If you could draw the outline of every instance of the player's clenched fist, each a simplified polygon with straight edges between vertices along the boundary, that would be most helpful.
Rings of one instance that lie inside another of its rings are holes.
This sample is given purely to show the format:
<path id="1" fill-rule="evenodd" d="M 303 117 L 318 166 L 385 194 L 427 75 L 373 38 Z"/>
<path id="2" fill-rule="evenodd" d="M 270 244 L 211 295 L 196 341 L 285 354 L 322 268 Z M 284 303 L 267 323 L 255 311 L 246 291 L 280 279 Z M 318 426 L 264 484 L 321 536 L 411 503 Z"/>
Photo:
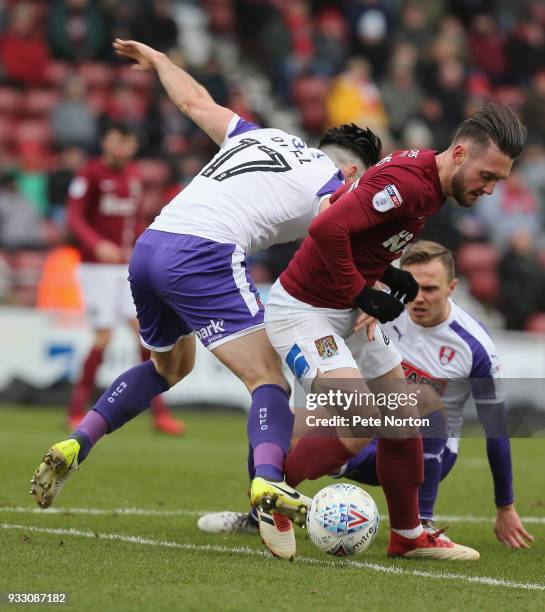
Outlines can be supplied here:
<path id="1" fill-rule="evenodd" d="M 390 294 L 365 286 L 361 292 L 354 301 L 355 305 L 362 309 L 363 311 L 379 320 L 379 322 L 384 323 L 394 320 L 403 312 L 404 308 L 403 304 Z"/>
<path id="2" fill-rule="evenodd" d="M 404 305 L 414 300 L 418 294 L 419 286 L 417 282 L 409 271 L 400 269 L 390 265 L 386 270 L 380 280 L 389 287 L 396 298 L 401 299 Z"/>

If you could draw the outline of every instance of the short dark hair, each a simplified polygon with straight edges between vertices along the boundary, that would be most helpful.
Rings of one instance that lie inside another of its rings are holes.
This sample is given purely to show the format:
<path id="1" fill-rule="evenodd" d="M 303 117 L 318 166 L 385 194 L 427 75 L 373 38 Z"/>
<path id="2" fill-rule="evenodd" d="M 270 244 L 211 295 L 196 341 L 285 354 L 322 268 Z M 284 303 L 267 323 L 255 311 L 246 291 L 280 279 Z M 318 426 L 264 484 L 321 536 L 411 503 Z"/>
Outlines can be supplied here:
<path id="1" fill-rule="evenodd" d="M 454 144 L 465 138 L 469 138 L 482 146 L 487 146 L 492 142 L 505 154 L 514 159 L 520 154 L 526 141 L 527 129 L 509 106 L 489 103 L 461 123 L 456 132 L 452 142 Z"/>
<path id="2" fill-rule="evenodd" d="M 335 145 L 349 150 L 355 154 L 365 164 L 367 168 L 377 163 L 381 157 L 382 143 L 380 138 L 372 131 L 369 128 L 363 129 L 353 123 L 349 124 L 344 124 L 330 129 L 321 136 L 318 147 L 321 148 L 326 145 Z"/>
<path id="3" fill-rule="evenodd" d="M 419 240 L 406 248 L 400 260 L 400 268 L 407 265 L 427 263 L 436 259 L 440 260 L 447 273 L 447 277 L 449 282 L 453 280 L 455 276 L 455 265 L 453 253 L 450 250 L 436 242 L 424 240 Z"/>
<path id="4" fill-rule="evenodd" d="M 136 130 L 131 127 L 125 123 L 118 121 L 108 121 L 104 126 L 102 130 L 101 138 L 104 138 L 109 132 L 114 131 L 119 133 L 124 136 L 132 136 L 137 137 Z"/>

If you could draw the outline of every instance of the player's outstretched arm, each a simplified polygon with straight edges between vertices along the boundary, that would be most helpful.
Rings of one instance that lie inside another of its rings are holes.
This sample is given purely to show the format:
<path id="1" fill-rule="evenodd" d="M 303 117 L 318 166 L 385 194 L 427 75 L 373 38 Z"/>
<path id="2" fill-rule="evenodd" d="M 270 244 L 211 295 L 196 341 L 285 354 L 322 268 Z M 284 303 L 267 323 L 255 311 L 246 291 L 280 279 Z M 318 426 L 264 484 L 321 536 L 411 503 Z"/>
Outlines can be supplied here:
<path id="1" fill-rule="evenodd" d="M 208 91 L 184 70 L 173 63 L 165 54 L 137 41 L 117 39 L 113 43 L 116 54 L 134 61 L 133 69 L 140 71 L 156 71 L 161 82 L 170 98 L 182 112 L 193 121 L 219 145 L 223 142 L 230 121 L 234 112 L 215 103 Z"/>
<path id="2" fill-rule="evenodd" d="M 494 526 L 494 531 L 498 540 L 506 546 L 510 548 L 528 548 L 530 543 L 534 542 L 534 536 L 528 533 L 524 527 L 522 522 L 515 508 L 514 504 L 507 504 L 509 505 L 497 507 L 497 514 Z"/>

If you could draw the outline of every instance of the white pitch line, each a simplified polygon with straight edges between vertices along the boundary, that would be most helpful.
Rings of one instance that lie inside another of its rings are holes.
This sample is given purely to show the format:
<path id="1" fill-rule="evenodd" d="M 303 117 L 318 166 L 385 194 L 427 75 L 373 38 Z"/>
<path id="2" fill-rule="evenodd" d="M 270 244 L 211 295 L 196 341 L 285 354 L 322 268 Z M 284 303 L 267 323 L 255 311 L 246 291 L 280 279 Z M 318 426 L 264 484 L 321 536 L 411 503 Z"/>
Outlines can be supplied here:
<path id="1" fill-rule="evenodd" d="M 100 509 L 101 508 L 66 508 L 58 507 L 43 509 L 36 507 L 24 507 L 19 506 L 15 507 L 4 506 L 0 506 L 0 512 L 47 515 L 54 514 L 70 515 L 71 514 L 96 515 L 117 515 L 140 516 L 160 516 L 164 517 L 177 516 L 200 516 L 212 511 L 206 510 L 190 510 L 186 509 L 170 510 L 160 510 L 136 508 L 132 507 L 124 508 Z"/>
<path id="2" fill-rule="evenodd" d="M 4 506 L 0 506 L 0 512 L 13 513 L 46 515 L 51 514 L 59 514 L 68 515 L 72 514 L 93 515 L 110 515 L 170 517 L 181 516 L 197 517 L 212 512 L 218 512 L 218 510 L 191 510 L 187 509 L 169 510 L 160 510 L 129 507 L 125 508 L 100 509 L 98 508 L 68 508 L 56 507 L 45 510 L 35 507 L 15 506 L 17 507 Z M 493 523 L 495 517 L 490 517 L 467 515 L 436 515 L 435 520 L 441 522 L 485 524 Z M 524 523 L 531 524 L 545 524 L 545 517 L 528 516 L 524 516 L 520 518 Z M 388 520 L 388 515 L 381 515 L 381 520 Z"/>
<path id="3" fill-rule="evenodd" d="M 545 584 L 533 583 L 524 583 L 484 576 L 476 576 L 459 574 L 452 572 L 435 572 L 416 570 L 410 570 L 394 566 L 386 566 L 371 562 L 347 560 L 331 561 L 308 557 L 296 557 L 296 563 L 300 563 L 331 567 L 349 567 L 357 569 L 363 569 L 395 575 L 465 582 L 486 586 L 501 587 L 510 589 L 536 591 L 545 591 Z M 193 551 L 248 555 L 273 558 L 270 554 L 264 551 L 247 547 L 229 547 L 219 545 L 183 543 L 145 538 L 138 536 L 110 533 L 99 533 L 91 531 L 82 531 L 74 529 L 64 529 L 46 528 L 5 523 L 1 523 L 0 528 L 8 530 L 20 530 L 30 532 L 108 540 L 151 546 Z"/>

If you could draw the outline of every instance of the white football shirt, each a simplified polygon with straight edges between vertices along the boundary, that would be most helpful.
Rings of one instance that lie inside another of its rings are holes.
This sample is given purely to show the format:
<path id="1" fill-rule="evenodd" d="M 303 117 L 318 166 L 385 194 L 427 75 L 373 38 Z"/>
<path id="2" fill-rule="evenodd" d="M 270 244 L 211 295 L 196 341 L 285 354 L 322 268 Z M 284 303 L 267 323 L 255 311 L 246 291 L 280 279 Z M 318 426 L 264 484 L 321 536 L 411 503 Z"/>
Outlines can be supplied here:
<path id="1" fill-rule="evenodd" d="M 287 242 L 304 237 L 312 220 L 317 213 L 322 199 L 335 191 L 342 183 L 343 177 L 336 165 L 320 150 L 308 147 L 300 138 L 277 129 L 263 129 L 234 115 L 228 127 L 226 137 L 219 151 L 203 169 L 160 213 L 151 225 L 150 229 L 197 236 L 218 242 L 238 244 L 248 255 L 275 244 Z"/>
<path id="2" fill-rule="evenodd" d="M 503 410 L 503 396 L 500 384 L 500 364 L 493 341 L 484 327 L 465 310 L 449 300 L 451 308 L 450 316 L 439 325 L 432 327 L 423 327 L 413 322 L 406 310 L 395 320 L 382 326 L 402 355 L 402 366 L 408 381 L 432 385 L 441 396 L 447 410 L 449 434 L 455 438 L 459 438 L 463 421 L 463 412 L 466 402 L 471 395 L 477 408 L 496 405 Z"/>

